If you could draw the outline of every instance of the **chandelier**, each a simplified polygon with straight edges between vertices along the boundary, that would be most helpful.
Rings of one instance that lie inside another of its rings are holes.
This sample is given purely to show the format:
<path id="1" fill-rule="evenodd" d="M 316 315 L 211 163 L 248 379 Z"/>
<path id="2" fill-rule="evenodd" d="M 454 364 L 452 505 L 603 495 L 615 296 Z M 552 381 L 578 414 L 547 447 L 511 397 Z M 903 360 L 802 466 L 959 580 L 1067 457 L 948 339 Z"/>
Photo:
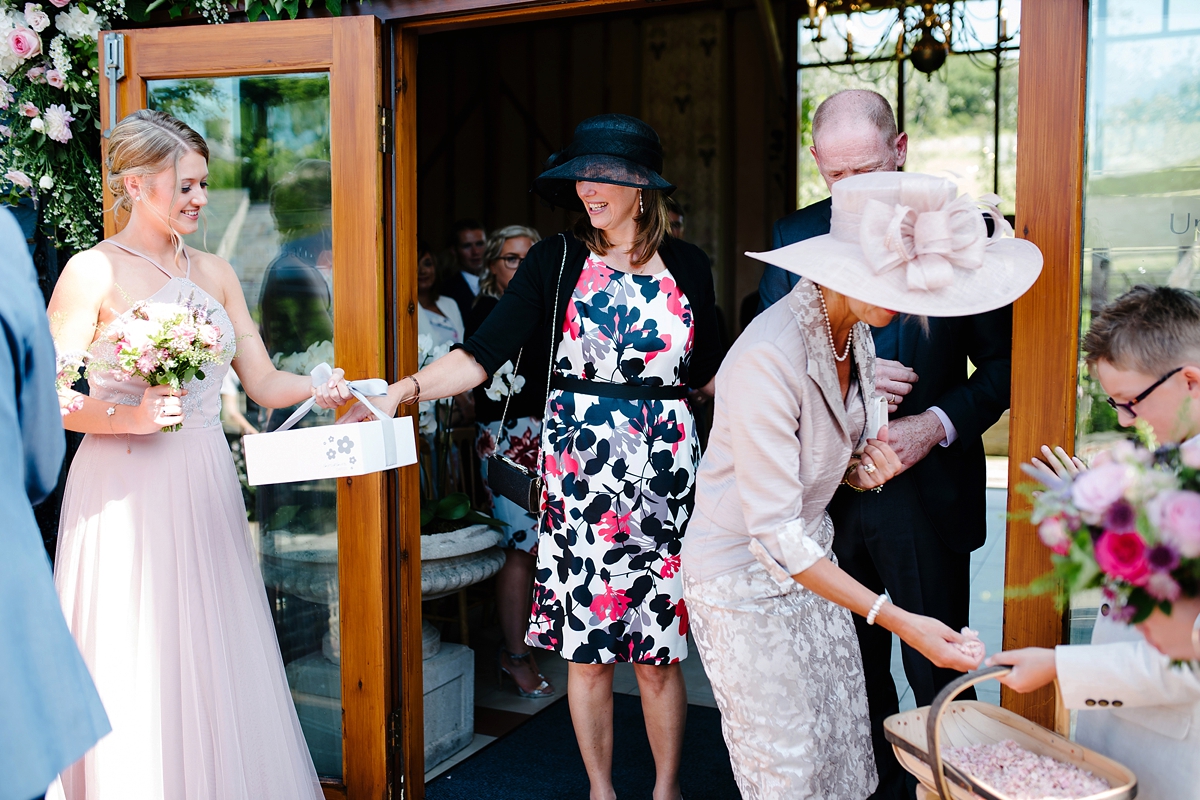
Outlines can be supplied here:
<path id="1" fill-rule="evenodd" d="M 801 26 L 810 32 L 810 38 L 817 61 L 798 65 L 802 67 L 869 64 L 887 61 L 907 62 L 929 78 L 942 67 L 950 53 L 973 55 L 988 53 L 1000 57 L 1003 50 L 1016 49 L 1007 30 L 1007 14 L 1002 0 L 996 0 L 994 16 L 980 17 L 977 12 L 984 2 L 964 0 L 945 2 L 914 2 L 910 0 L 859 0 L 803 0 Z M 890 23 L 867 52 L 859 52 L 855 44 L 854 21 L 857 16 L 870 13 L 875 18 L 889 11 L 895 12 Z M 981 37 L 977 32 L 977 24 L 996 25 L 994 37 Z M 833 47 L 821 45 L 838 39 L 845 45 Z M 834 21 L 835 15 L 844 19 L 841 25 Z"/>

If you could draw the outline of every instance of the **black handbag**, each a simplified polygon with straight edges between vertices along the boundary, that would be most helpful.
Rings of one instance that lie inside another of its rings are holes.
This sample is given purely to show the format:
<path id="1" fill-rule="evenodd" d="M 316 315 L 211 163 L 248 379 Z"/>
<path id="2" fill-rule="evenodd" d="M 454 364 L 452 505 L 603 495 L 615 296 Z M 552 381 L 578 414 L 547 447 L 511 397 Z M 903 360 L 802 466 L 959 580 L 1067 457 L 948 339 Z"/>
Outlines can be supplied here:
<path id="1" fill-rule="evenodd" d="M 536 514 L 540 512 L 543 487 L 541 472 L 544 455 L 539 447 L 538 470 L 526 467 L 499 453 L 494 454 L 488 458 L 488 484 L 492 492 L 509 500 L 528 512 Z M 556 287 L 550 342 L 549 362 L 547 372 L 546 398 L 549 394 L 555 347 L 554 326 L 557 322 L 558 301 L 567 252 L 567 242 L 564 234 L 560 234 L 563 240 L 563 255 Z M 500 437 L 505 437 L 505 423 L 513 393 L 510 385 L 500 425 Z M 524 348 L 519 351 L 513 373 L 515 378 Z"/>

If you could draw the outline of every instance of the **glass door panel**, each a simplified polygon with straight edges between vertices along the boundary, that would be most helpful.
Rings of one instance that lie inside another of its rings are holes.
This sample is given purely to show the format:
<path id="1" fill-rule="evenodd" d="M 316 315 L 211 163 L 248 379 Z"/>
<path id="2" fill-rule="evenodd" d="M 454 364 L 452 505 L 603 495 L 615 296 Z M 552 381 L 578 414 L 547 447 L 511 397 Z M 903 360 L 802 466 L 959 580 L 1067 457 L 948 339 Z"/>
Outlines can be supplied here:
<path id="1" fill-rule="evenodd" d="M 334 363 L 332 208 L 330 148 L 330 82 L 328 73 L 147 80 L 147 105 L 180 118 L 206 137 L 210 150 L 209 202 L 203 226 L 187 243 L 229 260 L 239 278 L 249 307 L 273 361 L 279 369 L 306 375 L 318 362 Z M 325 778 L 342 778 L 341 644 L 339 610 L 337 492 L 335 480 L 253 487 L 246 484 L 241 435 L 276 429 L 295 408 L 260 408 L 247 398 L 232 370 L 222 390 L 224 425 L 241 477 L 254 545 L 259 557 L 279 644 L 298 715 L 318 773 Z M 314 408 L 299 426 L 323 425 L 333 422 L 333 412 Z"/>
<path id="2" fill-rule="evenodd" d="M 1080 332 L 1087 333 L 1092 313 L 1138 284 L 1166 285 L 1200 291 L 1200 90 L 1200 0 L 1100 0 L 1091 3 L 1087 104 Z M 1076 453 L 1085 458 L 1127 436 L 1097 381 L 1089 375 L 1080 355 L 1078 386 Z M 1088 641 L 1100 602 L 1099 590 L 1073 599 L 1071 617 L 1071 642 Z"/>

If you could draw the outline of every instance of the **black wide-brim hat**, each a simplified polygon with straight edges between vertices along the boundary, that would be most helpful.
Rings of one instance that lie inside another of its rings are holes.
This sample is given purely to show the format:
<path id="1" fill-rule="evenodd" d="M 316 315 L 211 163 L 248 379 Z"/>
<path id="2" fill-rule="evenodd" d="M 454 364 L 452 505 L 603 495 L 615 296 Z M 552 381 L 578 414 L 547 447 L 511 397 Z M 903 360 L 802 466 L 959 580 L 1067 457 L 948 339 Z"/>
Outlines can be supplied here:
<path id="1" fill-rule="evenodd" d="M 547 162 L 547 170 L 533 181 L 533 190 L 553 205 L 575 211 L 585 211 L 574 186 L 578 180 L 655 190 L 670 194 L 676 187 L 662 177 L 663 157 L 661 142 L 653 128 L 637 118 L 620 114 L 603 114 L 586 119 L 576 127 L 572 142 L 564 149 L 552 155 Z"/>

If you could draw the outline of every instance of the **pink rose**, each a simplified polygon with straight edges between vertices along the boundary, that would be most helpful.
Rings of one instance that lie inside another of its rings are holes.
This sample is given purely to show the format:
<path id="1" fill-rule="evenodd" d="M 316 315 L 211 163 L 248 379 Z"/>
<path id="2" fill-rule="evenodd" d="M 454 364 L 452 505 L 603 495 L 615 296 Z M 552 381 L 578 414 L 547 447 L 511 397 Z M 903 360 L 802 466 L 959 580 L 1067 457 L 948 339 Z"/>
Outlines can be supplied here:
<path id="1" fill-rule="evenodd" d="M 220 340 L 221 332 L 219 327 L 211 324 L 203 324 L 199 326 L 197 336 L 202 345 L 211 349 L 219 348 Z"/>
<path id="2" fill-rule="evenodd" d="M 1060 555 L 1065 555 L 1070 549 L 1070 535 L 1060 516 L 1054 516 L 1043 520 L 1038 526 L 1038 534 L 1042 542 L 1054 552 Z"/>
<path id="3" fill-rule="evenodd" d="M 1136 586 L 1144 585 L 1150 573 L 1146 550 L 1146 545 L 1139 534 L 1132 532 L 1125 533 L 1105 532 L 1096 542 L 1094 548 L 1095 559 L 1101 570 L 1108 575 Z"/>
<path id="4" fill-rule="evenodd" d="M 19 108 L 21 115 L 31 118 L 37 118 L 40 114 L 39 109 L 31 102 L 26 101 L 21 104 Z"/>
<path id="5" fill-rule="evenodd" d="M 12 169 L 5 173 L 4 178 L 15 185 L 28 189 L 32 187 L 32 181 L 23 171 Z"/>
<path id="6" fill-rule="evenodd" d="M 1200 437 L 1196 437 L 1181 444 L 1179 448 L 1182 463 L 1186 466 L 1193 469 L 1200 469 Z"/>
<path id="7" fill-rule="evenodd" d="M 177 352 L 182 352 L 190 348 L 191 344 L 196 338 L 198 333 L 195 327 L 187 323 L 182 323 L 173 327 L 169 332 L 170 340 L 170 347 Z"/>
<path id="8" fill-rule="evenodd" d="M 65 85 L 65 79 L 62 73 L 55 69 L 51 69 L 46 74 L 47 83 L 54 88 L 62 89 Z"/>
<path id="9" fill-rule="evenodd" d="M 49 0 L 53 5 L 58 8 L 65 8 L 69 4 L 70 0 Z"/>
<path id="10" fill-rule="evenodd" d="M 9 34 L 8 43 L 13 53 L 23 60 L 39 55 L 42 51 L 42 44 L 39 36 L 33 31 L 24 27 L 17 27 Z"/>
<path id="11" fill-rule="evenodd" d="M 1200 494 L 1187 491 L 1171 491 L 1159 496 L 1156 500 L 1153 513 L 1163 541 L 1171 545 L 1185 558 L 1200 558 Z"/>
<path id="12" fill-rule="evenodd" d="M 43 77 L 46 72 L 46 68 L 42 66 L 38 66 L 27 71 L 26 76 L 33 83 L 43 83 Z"/>
<path id="13" fill-rule="evenodd" d="M 1108 463 L 1081 473 L 1076 477 L 1072 485 L 1072 498 L 1075 505 L 1083 514 L 1085 520 L 1094 524 L 1099 521 L 1099 517 L 1114 503 L 1122 497 L 1130 479 L 1129 469 L 1126 465 L 1118 463 Z"/>

